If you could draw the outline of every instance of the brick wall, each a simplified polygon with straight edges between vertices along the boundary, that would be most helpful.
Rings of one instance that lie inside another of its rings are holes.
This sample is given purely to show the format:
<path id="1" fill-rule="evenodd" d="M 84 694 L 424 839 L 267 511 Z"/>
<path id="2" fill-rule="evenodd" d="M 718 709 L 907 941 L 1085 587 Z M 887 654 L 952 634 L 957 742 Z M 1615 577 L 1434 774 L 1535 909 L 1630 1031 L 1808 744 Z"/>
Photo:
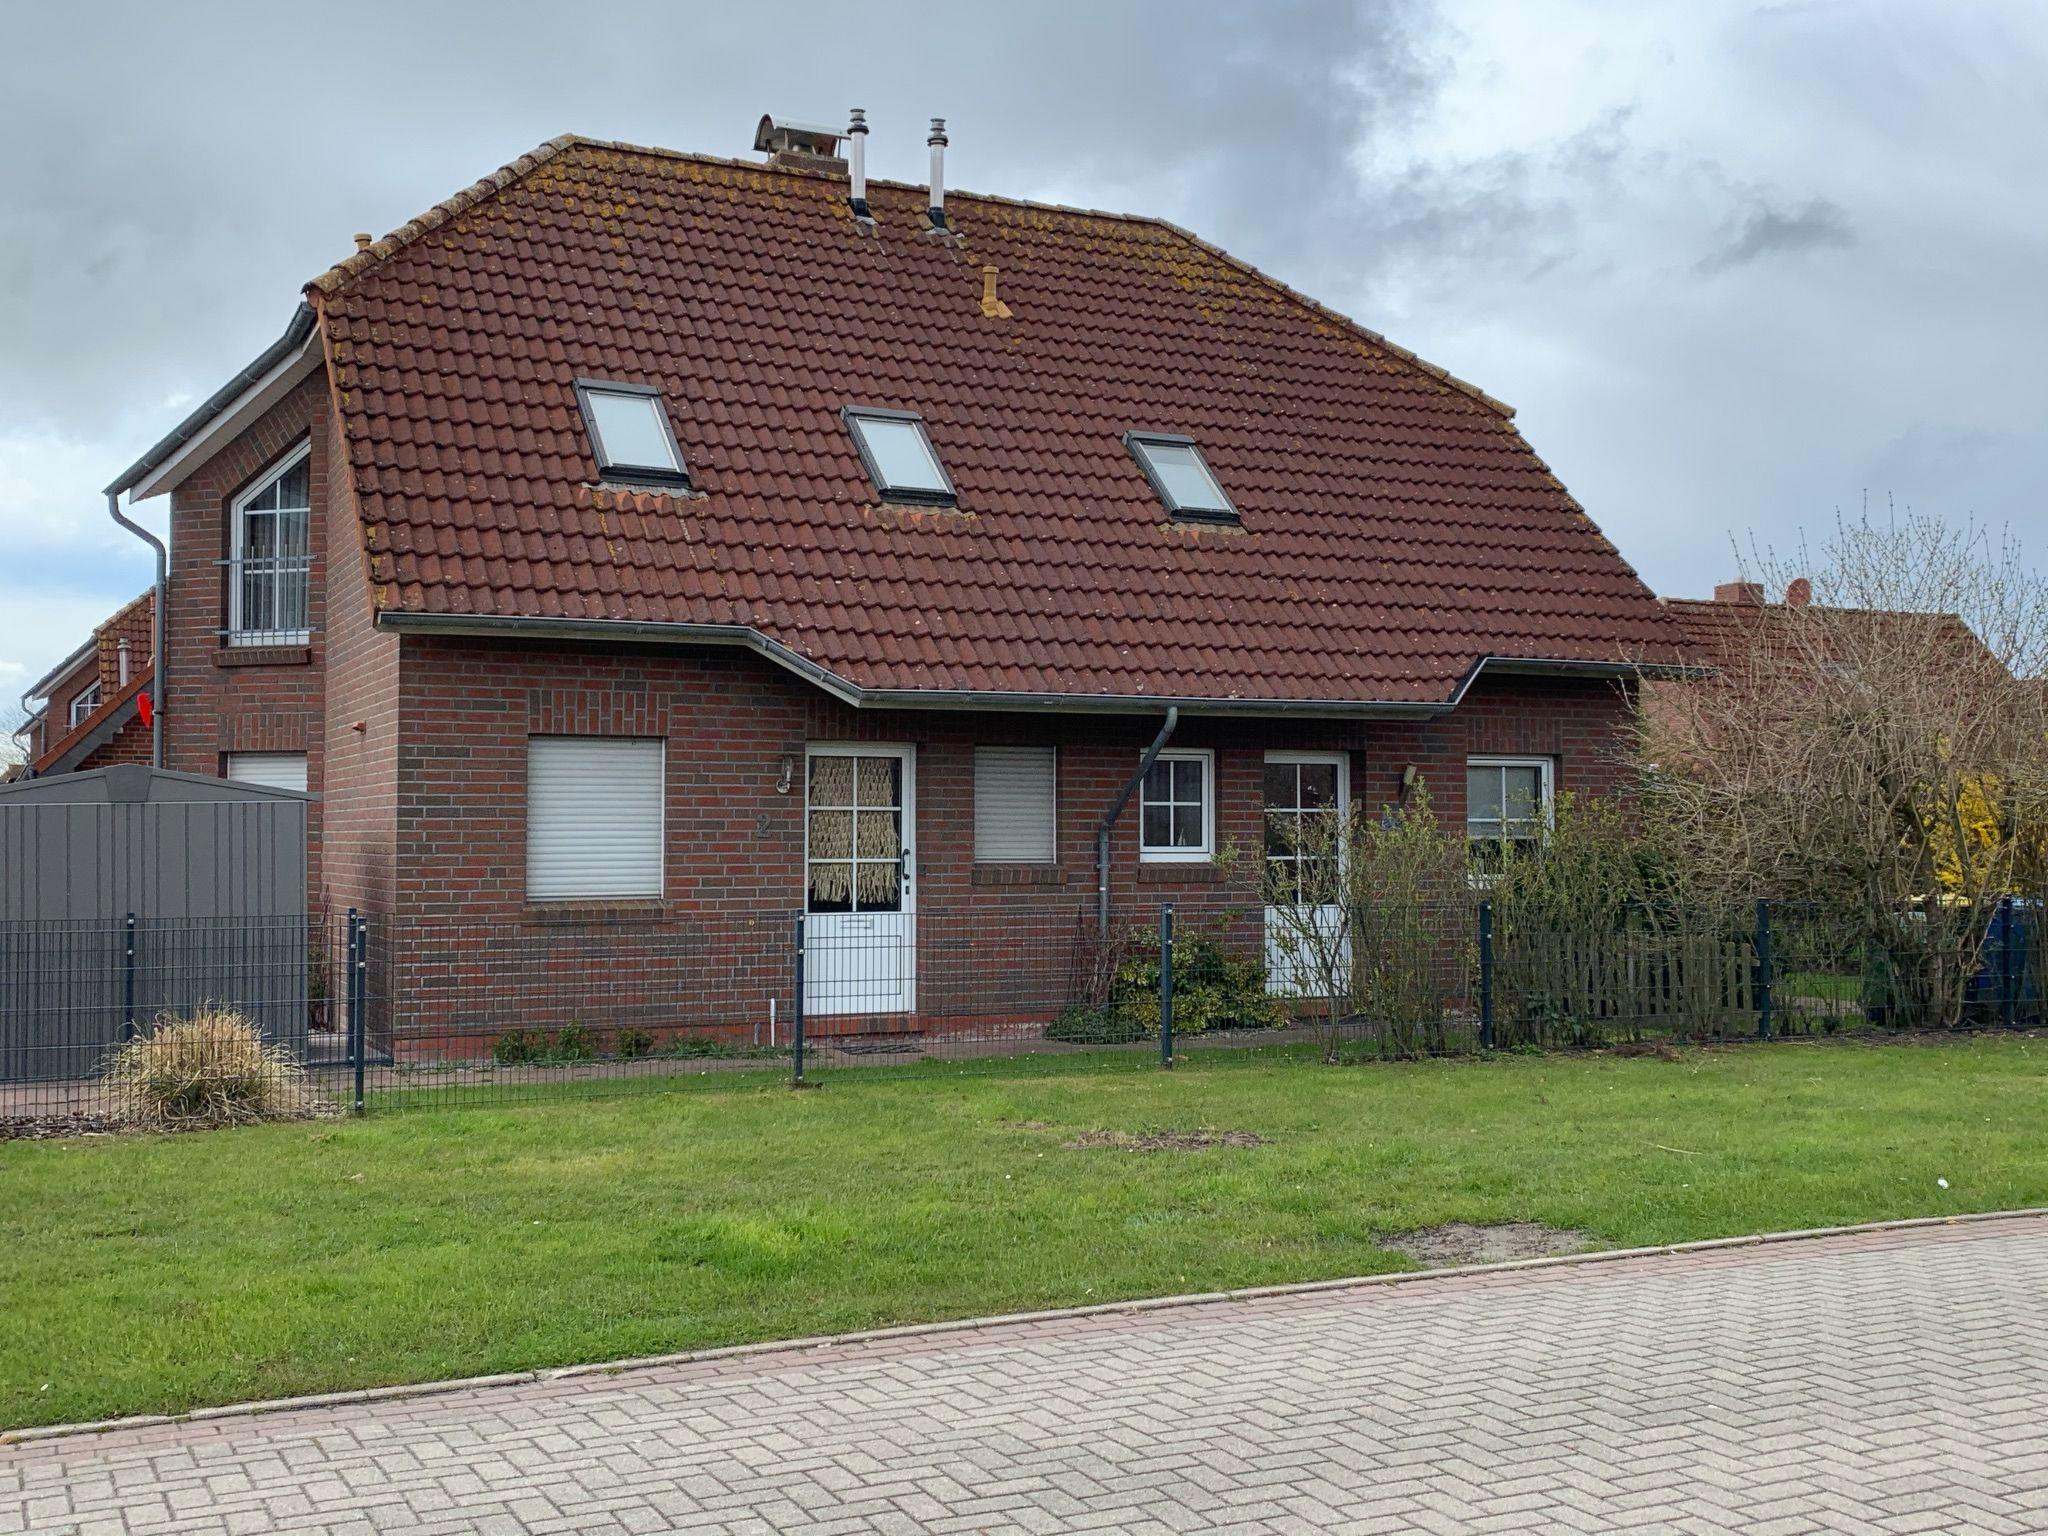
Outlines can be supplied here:
<path id="1" fill-rule="evenodd" d="M 172 491 L 170 601 L 166 617 L 165 766 L 184 772 L 219 776 L 230 752 L 305 752 L 308 790 L 320 795 L 325 784 L 323 675 L 328 641 L 324 629 L 325 508 L 332 449 L 326 379 L 316 373 Z M 231 553 L 231 502 L 280 457 L 310 435 L 311 533 L 310 644 L 296 647 L 231 648 L 223 641 L 229 615 L 225 561 Z M 308 810 L 310 901 L 321 900 L 322 806 L 317 800 Z"/>
<path id="2" fill-rule="evenodd" d="M 351 907 L 380 913 L 392 911 L 396 877 L 399 641 L 396 635 L 373 628 L 367 561 L 353 489 L 345 469 L 346 457 L 339 416 L 329 415 L 327 461 L 338 468 L 327 480 L 325 502 L 315 504 L 330 557 L 326 562 L 325 694 L 322 739 L 321 869 L 324 906 L 337 914 Z"/>
<path id="3" fill-rule="evenodd" d="M 149 727 L 143 725 L 138 714 L 130 717 L 113 738 L 88 754 L 78 765 L 80 772 L 123 764 L 149 764 L 151 757 L 151 733 Z"/>
<path id="4" fill-rule="evenodd" d="M 399 649 L 392 908 L 402 924 L 524 931 L 540 946 L 570 923 L 601 918 L 621 924 L 618 955 L 634 953 L 633 932 L 688 928 L 707 932 L 706 976 L 726 963 L 712 952 L 761 950 L 763 930 L 803 904 L 803 763 L 807 741 L 915 744 L 917 902 L 921 951 L 966 938 L 1022 954 L 1036 941 L 1051 956 L 1094 908 L 1096 823 L 1135 768 L 1158 719 L 1042 714 L 989 715 L 855 711 L 751 654 L 406 637 Z M 1416 765 L 1446 821 L 1462 820 L 1466 755 L 1501 752 L 1552 757 L 1559 789 L 1606 794 L 1619 784 L 1618 738 L 1628 710 L 1625 693 L 1609 683 L 1502 679 L 1476 686 L 1455 715 L 1432 722 L 1292 723 L 1185 719 L 1172 744 L 1213 749 L 1218 773 L 1217 838 L 1244 854 L 1228 884 L 1216 866 L 1140 863 L 1135 803 L 1113 834 L 1112 895 L 1122 918 L 1147 921 L 1168 898 L 1196 910 L 1256 906 L 1252 892 L 1262 840 L 1263 753 L 1277 749 L 1350 751 L 1353 799 L 1367 807 L 1398 798 L 1403 767 Z M 650 736 L 666 741 L 666 892 L 659 902 L 530 904 L 525 895 L 525 782 L 528 739 L 535 734 Z M 977 867 L 973 858 L 973 749 L 978 743 L 1058 745 L 1058 863 L 1050 869 Z M 932 966 L 921 960 L 920 1006 L 926 1013 L 986 1008 L 988 988 L 1025 985 L 985 962 L 973 967 L 975 997 L 935 995 Z M 627 977 L 615 966 L 603 978 L 614 1000 Z M 777 790 L 785 759 L 795 769 L 788 793 Z"/>

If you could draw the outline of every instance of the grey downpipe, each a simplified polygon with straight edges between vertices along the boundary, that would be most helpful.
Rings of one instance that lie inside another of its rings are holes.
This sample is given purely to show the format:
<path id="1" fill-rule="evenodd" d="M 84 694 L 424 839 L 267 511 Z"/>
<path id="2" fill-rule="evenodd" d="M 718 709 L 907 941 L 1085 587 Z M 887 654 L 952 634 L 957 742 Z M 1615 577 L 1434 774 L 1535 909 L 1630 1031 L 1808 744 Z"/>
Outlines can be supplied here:
<path id="1" fill-rule="evenodd" d="M 1098 888 L 1098 934 L 1104 937 L 1108 935 L 1110 914 L 1110 872 L 1111 832 L 1156 759 L 1175 731 L 1178 719 L 1178 706 L 1168 708 L 1161 728 L 1144 754 L 1136 771 L 1098 825 L 1097 834 Z"/>
<path id="2" fill-rule="evenodd" d="M 153 607 L 154 612 L 151 693 L 151 763 L 154 768 L 163 768 L 163 691 L 167 666 L 165 643 L 167 608 L 167 550 L 165 544 L 147 529 L 124 514 L 120 507 L 120 491 L 108 490 L 107 497 L 109 514 L 114 521 L 150 545 L 155 553 L 156 573 Z"/>

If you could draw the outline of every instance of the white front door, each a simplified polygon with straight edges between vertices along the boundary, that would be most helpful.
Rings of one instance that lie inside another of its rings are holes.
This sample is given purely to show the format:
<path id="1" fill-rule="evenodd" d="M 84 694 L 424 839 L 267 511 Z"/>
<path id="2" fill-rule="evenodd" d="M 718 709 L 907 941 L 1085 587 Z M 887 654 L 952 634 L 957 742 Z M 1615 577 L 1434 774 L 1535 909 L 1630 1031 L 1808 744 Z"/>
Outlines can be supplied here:
<path id="1" fill-rule="evenodd" d="M 1326 899 L 1338 891 L 1323 860 L 1340 856 L 1349 795 L 1348 754 L 1271 752 L 1266 755 L 1264 778 L 1265 842 L 1268 903 L 1265 912 L 1267 984 L 1271 993 L 1294 996 L 1324 996 L 1333 967 L 1348 964 L 1348 946 L 1343 946 L 1343 907 Z"/>
<path id="2" fill-rule="evenodd" d="M 892 1014 L 911 1012 L 915 1006 L 914 749 L 908 746 L 812 745 L 806 756 L 806 939 L 804 1005 L 807 1015 Z"/>

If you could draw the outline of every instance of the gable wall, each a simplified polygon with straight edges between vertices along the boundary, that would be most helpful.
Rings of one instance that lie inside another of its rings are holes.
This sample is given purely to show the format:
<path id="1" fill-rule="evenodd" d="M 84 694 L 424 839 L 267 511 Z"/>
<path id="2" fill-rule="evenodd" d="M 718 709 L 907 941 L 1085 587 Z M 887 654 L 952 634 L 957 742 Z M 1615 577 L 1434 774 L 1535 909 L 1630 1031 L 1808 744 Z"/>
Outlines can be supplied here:
<path id="1" fill-rule="evenodd" d="M 324 702 L 322 692 L 328 638 L 325 627 L 325 513 L 331 452 L 326 378 L 317 372 L 172 491 L 170 601 L 166 616 L 165 767 L 215 777 L 223 772 L 226 753 L 249 751 L 304 752 L 308 758 L 308 790 L 318 795 L 323 789 Z M 300 647 L 237 648 L 225 645 L 231 501 L 277 458 L 311 434 L 311 644 Z M 308 807 L 309 900 L 319 904 L 322 807 L 318 800 Z"/>

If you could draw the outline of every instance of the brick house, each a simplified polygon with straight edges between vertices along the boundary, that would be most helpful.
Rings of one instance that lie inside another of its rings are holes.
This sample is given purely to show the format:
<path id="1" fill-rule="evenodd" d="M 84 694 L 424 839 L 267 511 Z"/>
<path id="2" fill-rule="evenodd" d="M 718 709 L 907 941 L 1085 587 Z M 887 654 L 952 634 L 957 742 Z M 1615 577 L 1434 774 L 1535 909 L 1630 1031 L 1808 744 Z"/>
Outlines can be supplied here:
<path id="1" fill-rule="evenodd" d="M 1478 835 L 1530 828 L 1557 789 L 1610 790 L 1637 664 L 1674 661 L 1685 644 L 1670 617 L 1517 432 L 1508 407 L 1165 222 L 866 180 L 860 139 L 763 122 L 762 164 L 558 138 L 314 278 L 284 337 L 116 483 L 132 500 L 171 497 L 164 765 L 215 774 L 254 754 L 314 792 L 312 900 L 410 923 L 488 924 L 508 934 L 600 919 L 620 930 L 732 926 L 807 909 L 815 934 L 849 944 L 836 983 L 864 1014 L 943 1015 L 934 950 L 946 932 L 1016 933 L 1216 897 L 1227 846 L 1259 853 L 1269 812 L 1398 801 L 1416 779 Z"/>
<path id="2" fill-rule="evenodd" d="M 34 776 L 107 767 L 121 763 L 149 762 L 151 734 L 139 701 L 153 681 L 155 593 L 145 591 L 99 625 L 84 643 L 31 686 L 24 697 L 29 717 L 17 736 L 23 748 L 27 773 Z"/>

